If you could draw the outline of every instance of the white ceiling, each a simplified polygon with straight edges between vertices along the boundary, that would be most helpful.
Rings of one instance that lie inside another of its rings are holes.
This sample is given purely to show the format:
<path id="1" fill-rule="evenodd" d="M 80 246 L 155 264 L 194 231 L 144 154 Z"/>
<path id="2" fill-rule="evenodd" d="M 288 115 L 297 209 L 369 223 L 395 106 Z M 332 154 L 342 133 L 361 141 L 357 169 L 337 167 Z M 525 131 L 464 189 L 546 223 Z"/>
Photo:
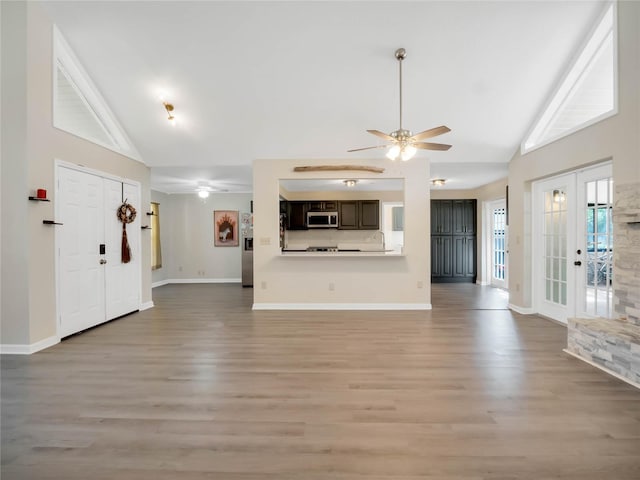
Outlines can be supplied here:
<path id="1" fill-rule="evenodd" d="M 506 176 L 507 165 L 545 99 L 602 10 L 602 1 L 437 1 L 249 2 L 43 2 L 45 7 L 129 135 L 146 164 L 152 167 L 152 187 L 169 193 L 192 192 L 200 180 L 219 190 L 250 191 L 252 160 L 284 158 L 342 160 L 353 158 L 381 158 L 384 149 L 347 154 L 346 149 L 377 145 L 377 138 L 365 132 L 366 128 L 389 132 L 398 128 L 398 67 L 393 51 L 402 46 L 408 51 L 404 64 L 404 127 L 416 132 L 444 124 L 453 130 L 433 140 L 454 145 L 448 152 L 419 152 L 413 161 L 432 160 L 432 177 L 449 178 L 448 188 L 471 188 Z M 178 124 L 171 128 L 158 95 L 163 89 L 174 106 Z"/>

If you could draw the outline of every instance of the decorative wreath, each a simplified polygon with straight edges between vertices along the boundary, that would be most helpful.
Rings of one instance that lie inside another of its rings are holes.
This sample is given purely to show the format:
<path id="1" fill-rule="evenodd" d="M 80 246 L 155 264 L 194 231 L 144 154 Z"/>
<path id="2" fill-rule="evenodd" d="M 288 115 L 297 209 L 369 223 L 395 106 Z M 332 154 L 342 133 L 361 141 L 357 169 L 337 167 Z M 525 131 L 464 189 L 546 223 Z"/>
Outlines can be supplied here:
<path id="1" fill-rule="evenodd" d="M 117 215 L 119 219 L 123 224 L 127 224 L 131 223 L 135 220 L 136 216 L 136 211 L 134 207 L 125 201 L 117 210 Z"/>

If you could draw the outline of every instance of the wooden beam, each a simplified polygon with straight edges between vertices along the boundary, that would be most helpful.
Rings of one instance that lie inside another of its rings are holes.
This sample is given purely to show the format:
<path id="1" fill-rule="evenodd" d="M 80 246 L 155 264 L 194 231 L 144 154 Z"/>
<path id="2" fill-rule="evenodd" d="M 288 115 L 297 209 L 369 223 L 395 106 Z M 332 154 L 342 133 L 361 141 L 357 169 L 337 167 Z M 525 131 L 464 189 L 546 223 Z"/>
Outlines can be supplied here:
<path id="1" fill-rule="evenodd" d="M 302 172 L 325 171 L 364 171 L 376 173 L 383 173 L 385 169 L 383 168 L 370 166 L 348 165 L 319 165 L 317 166 L 304 166 L 294 167 L 294 172 Z"/>

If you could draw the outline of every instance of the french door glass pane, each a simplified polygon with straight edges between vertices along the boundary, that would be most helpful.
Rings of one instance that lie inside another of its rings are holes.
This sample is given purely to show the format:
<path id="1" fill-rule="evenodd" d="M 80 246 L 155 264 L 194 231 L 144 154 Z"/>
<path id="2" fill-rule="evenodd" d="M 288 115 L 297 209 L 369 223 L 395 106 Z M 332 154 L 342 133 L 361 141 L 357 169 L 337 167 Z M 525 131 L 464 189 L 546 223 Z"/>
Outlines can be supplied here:
<path id="1" fill-rule="evenodd" d="M 544 193 L 545 203 L 543 227 L 545 240 L 544 245 L 544 260 L 546 284 L 545 293 L 546 301 L 560 305 L 566 306 L 567 302 L 567 250 L 566 246 L 567 240 L 566 188 L 555 188 Z"/>
<path id="2" fill-rule="evenodd" d="M 581 300 L 586 313 L 593 316 L 611 317 L 613 312 L 612 297 L 613 230 L 612 219 L 613 197 L 613 188 L 612 179 L 609 177 L 591 181 L 585 183 L 586 204 L 582 207 L 586 209 L 585 222 L 586 267 L 583 271 L 585 290 Z"/>

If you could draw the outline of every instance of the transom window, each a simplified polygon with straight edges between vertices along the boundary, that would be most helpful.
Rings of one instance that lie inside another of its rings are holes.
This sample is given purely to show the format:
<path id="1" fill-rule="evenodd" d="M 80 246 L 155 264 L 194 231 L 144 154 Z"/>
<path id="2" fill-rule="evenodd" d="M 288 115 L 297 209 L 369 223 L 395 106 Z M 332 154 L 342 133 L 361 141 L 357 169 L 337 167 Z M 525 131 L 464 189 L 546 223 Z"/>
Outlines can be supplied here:
<path id="1" fill-rule="evenodd" d="M 611 116 L 617 113 L 617 65 L 615 44 L 616 32 L 615 4 L 611 3 L 606 9 L 576 60 L 567 73 L 521 146 L 522 154 L 549 143 Z"/>

